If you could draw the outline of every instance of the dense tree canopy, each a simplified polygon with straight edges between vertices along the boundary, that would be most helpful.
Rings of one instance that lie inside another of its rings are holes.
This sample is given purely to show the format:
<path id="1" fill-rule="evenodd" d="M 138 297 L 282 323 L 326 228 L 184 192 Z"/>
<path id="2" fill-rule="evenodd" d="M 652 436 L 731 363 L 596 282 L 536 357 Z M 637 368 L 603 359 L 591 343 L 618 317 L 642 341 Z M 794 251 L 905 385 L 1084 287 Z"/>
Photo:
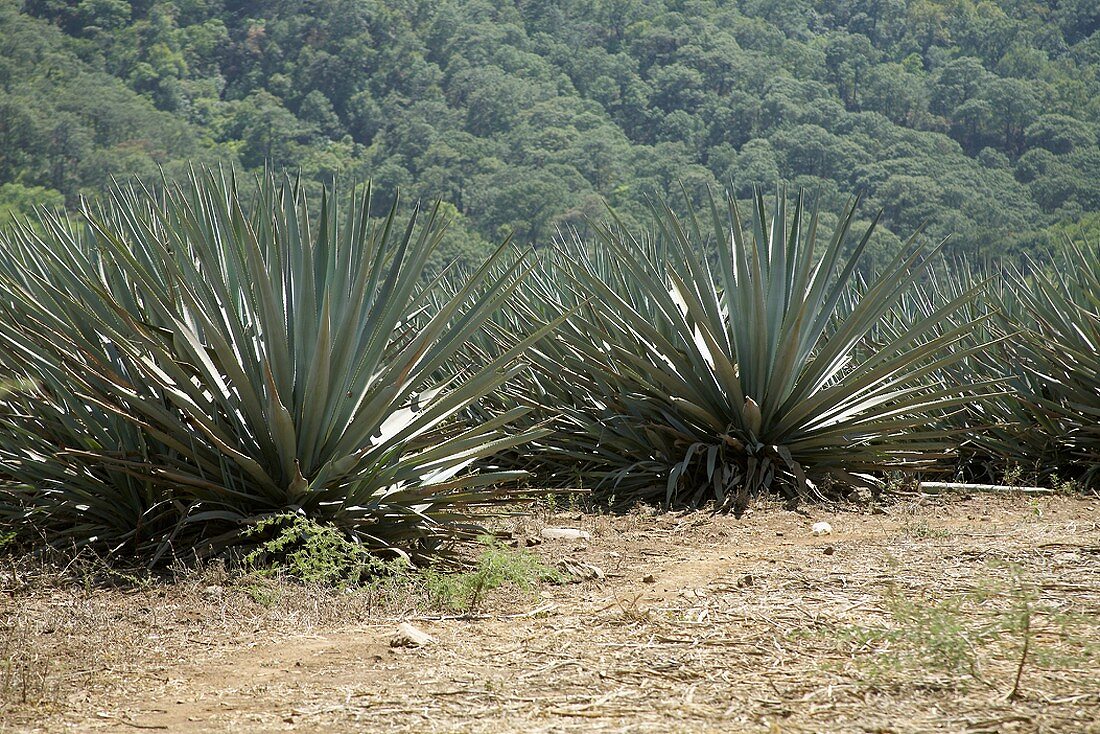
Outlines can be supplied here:
<path id="1" fill-rule="evenodd" d="M 96 191 L 113 175 L 173 175 L 187 160 L 220 160 L 247 170 L 270 166 L 300 169 L 308 180 L 373 177 L 387 191 L 400 186 L 409 198 L 443 196 L 457 216 L 448 244 L 451 253 L 475 252 L 508 231 L 538 243 L 612 205 L 628 222 L 644 215 L 646 199 L 684 188 L 696 198 L 709 186 L 747 196 L 756 182 L 809 186 L 833 210 L 852 192 L 865 191 L 865 213 L 884 208 L 883 247 L 926 222 L 933 237 L 951 235 L 955 251 L 994 256 L 1045 247 L 1057 230 L 1095 235 L 1100 217 L 1100 7 L 1094 0 L 522 0 L 510 4 L 480 0 L 273 0 L 261 4 L 229 0 L 0 0 L 0 217 Z"/>

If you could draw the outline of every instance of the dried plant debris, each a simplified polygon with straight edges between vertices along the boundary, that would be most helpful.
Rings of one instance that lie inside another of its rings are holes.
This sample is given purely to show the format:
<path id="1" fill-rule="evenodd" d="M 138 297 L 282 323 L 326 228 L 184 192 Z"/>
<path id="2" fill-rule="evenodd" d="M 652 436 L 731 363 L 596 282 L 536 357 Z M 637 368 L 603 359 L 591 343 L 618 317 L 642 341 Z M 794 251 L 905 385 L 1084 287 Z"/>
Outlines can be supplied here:
<path id="1" fill-rule="evenodd" d="M 495 537 L 526 538 L 546 527 L 583 526 L 592 536 L 581 550 L 575 542 L 550 542 L 520 550 L 486 538 L 447 590 L 395 575 L 371 584 L 324 586 L 277 575 L 235 574 L 216 567 L 179 574 L 178 580 L 110 585 L 20 571 L 21 585 L 6 572 L 0 607 L 0 731 L 39 732 L 101 730 L 368 732 L 853 732 L 1100 732 L 1100 698 L 1095 675 L 1100 658 L 1100 503 L 1066 497 L 1021 498 L 984 495 L 949 504 L 924 502 L 893 506 L 888 516 L 845 511 L 832 515 L 834 555 L 823 555 L 824 539 L 811 537 L 803 516 L 774 507 L 758 508 L 750 524 L 704 513 L 597 515 L 556 512 L 501 521 Z M 425 644 L 400 633 L 401 624 L 433 638 Z M 603 577 L 577 578 L 597 568 Z"/>

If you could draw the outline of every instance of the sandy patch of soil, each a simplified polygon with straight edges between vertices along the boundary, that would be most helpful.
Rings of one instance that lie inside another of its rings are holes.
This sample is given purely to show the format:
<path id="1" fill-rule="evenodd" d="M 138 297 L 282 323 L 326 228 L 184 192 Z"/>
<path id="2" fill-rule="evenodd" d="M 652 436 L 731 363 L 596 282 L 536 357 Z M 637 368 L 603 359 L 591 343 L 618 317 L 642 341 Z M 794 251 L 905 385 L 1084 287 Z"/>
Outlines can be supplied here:
<path id="1" fill-rule="evenodd" d="M 703 514 L 608 516 L 567 512 L 512 520 L 505 527 L 522 547 L 548 524 L 590 531 L 592 540 L 543 541 L 529 548 L 553 565 L 564 559 L 601 568 L 605 578 L 540 588 L 536 595 L 496 592 L 476 615 L 418 614 L 415 600 L 300 590 L 290 586 L 254 587 L 209 573 L 166 584 L 124 589 L 31 583 L 10 569 L 0 577 L 0 732 L 169 732 L 706 732 L 1100 732 L 1100 502 L 1069 498 L 978 497 L 897 504 L 878 514 L 813 507 L 803 514 L 765 507 L 740 520 Z M 437 640 L 419 649 L 390 647 L 398 623 L 407 619 Z M 833 534 L 815 538 L 809 528 L 820 519 L 832 523 Z"/>

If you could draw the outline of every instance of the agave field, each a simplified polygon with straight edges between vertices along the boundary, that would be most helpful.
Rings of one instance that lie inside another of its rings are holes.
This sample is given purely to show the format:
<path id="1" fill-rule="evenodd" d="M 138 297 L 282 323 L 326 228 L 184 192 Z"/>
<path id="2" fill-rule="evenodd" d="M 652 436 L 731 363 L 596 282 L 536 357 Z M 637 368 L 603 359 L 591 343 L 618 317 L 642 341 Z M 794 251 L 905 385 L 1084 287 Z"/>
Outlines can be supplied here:
<path id="1" fill-rule="evenodd" d="M 798 196 L 759 194 L 747 205 L 717 196 L 701 209 L 674 214 L 674 203 L 654 207 L 649 231 L 629 231 L 610 214 L 588 237 L 564 236 L 555 248 L 531 253 L 506 243 L 481 267 L 425 281 L 420 274 L 447 226 L 437 209 L 380 212 L 370 188 L 309 197 L 296 181 L 271 176 L 250 184 L 203 170 L 185 184 L 154 191 L 127 186 L 69 216 L 46 214 L 4 232 L 0 254 L 0 522 L 31 545 L 93 549 L 102 556 L 151 564 L 218 555 L 262 542 L 273 517 L 295 514 L 332 529 L 372 553 L 419 562 L 447 557 L 457 541 L 476 537 L 484 513 L 538 491 L 585 489 L 606 506 L 711 507 L 740 516 L 755 499 L 774 494 L 790 504 L 862 491 L 877 493 L 924 477 L 999 482 L 1008 474 L 1031 483 L 1094 489 L 1100 485 L 1100 250 L 1095 243 L 1069 243 L 1052 258 L 983 271 L 946 261 L 917 233 L 886 267 L 870 273 L 860 263 L 875 226 L 856 227 L 857 201 L 841 213 L 820 213 Z"/>
<path id="2" fill-rule="evenodd" d="M 181 185 L 117 187 L 109 199 L 17 224 L 0 236 L 0 732 L 105 731 L 699 731 L 1098 732 L 1100 488 L 1100 248 L 1070 241 L 1048 259 L 980 266 L 950 261 L 918 231 L 883 268 L 864 265 L 875 235 L 855 200 L 842 212 L 820 212 L 799 193 L 655 204 L 646 232 L 608 217 L 537 252 L 505 242 L 484 264 L 423 275 L 448 226 L 439 207 L 407 207 L 370 189 L 308 191 L 295 179 L 270 176 L 246 183 L 203 169 Z M 1026 487 L 1032 495 L 935 498 L 918 490 L 927 482 Z"/>

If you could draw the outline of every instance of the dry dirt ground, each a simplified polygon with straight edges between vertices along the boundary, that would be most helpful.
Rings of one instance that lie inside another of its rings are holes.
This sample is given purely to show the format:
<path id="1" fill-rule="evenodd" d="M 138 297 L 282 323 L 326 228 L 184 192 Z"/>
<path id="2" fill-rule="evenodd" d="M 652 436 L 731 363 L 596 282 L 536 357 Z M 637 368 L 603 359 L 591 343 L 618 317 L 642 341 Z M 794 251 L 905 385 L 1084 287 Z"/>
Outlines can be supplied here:
<path id="1" fill-rule="evenodd" d="M 548 526 L 586 529 L 592 540 L 546 540 L 529 548 L 551 565 L 566 559 L 600 568 L 605 578 L 493 593 L 474 615 L 425 612 L 398 592 L 337 593 L 231 578 L 212 569 L 173 581 L 117 588 L 36 580 L 14 567 L 0 573 L 0 732 L 346 732 L 1100 732 L 1100 502 L 1092 498 L 979 497 L 908 501 L 877 510 L 812 507 L 805 514 L 760 507 L 741 521 L 699 513 L 606 515 L 548 511 L 504 523 L 521 548 Z M 397 625 L 408 620 L 436 639 L 423 647 L 391 647 Z M 832 523 L 833 534 L 816 538 L 809 530 L 820 519 Z"/>

